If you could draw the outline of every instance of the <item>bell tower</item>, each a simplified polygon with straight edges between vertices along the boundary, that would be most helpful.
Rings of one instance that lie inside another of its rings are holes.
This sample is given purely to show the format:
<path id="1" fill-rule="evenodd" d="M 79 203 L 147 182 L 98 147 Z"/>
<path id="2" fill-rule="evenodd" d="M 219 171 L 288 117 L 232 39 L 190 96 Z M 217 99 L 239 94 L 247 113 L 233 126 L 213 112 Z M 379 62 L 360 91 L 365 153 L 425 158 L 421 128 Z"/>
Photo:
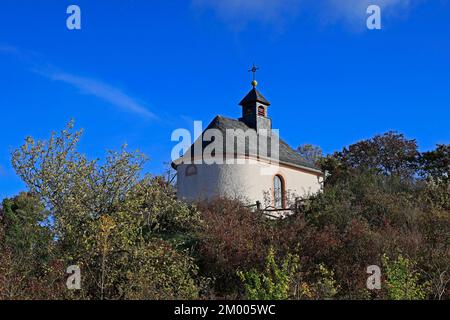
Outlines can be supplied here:
<path id="1" fill-rule="evenodd" d="M 258 84 L 256 80 L 256 72 L 259 68 L 254 65 L 249 71 L 253 73 L 253 78 L 252 85 L 253 87 L 250 91 L 242 100 L 239 104 L 242 108 L 242 116 L 239 120 L 245 123 L 249 127 L 255 129 L 257 132 L 261 129 L 265 129 L 270 130 L 272 127 L 272 120 L 268 116 L 268 108 L 271 104 L 264 97 L 256 88 Z"/>

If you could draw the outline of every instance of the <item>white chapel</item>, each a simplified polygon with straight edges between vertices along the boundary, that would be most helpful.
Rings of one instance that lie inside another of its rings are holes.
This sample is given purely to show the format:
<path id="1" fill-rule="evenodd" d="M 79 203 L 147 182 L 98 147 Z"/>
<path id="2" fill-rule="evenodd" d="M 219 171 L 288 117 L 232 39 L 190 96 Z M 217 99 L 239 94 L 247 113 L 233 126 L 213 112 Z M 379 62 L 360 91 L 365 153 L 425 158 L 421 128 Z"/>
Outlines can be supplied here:
<path id="1" fill-rule="evenodd" d="M 205 200 L 210 200 L 216 197 L 224 197 L 238 199 L 250 205 L 259 202 L 266 208 L 285 209 L 292 205 L 293 199 L 306 197 L 321 191 L 323 179 L 323 173 L 319 168 L 305 160 L 276 134 L 272 131 L 272 120 L 268 115 L 269 102 L 256 88 L 257 82 L 253 79 L 252 88 L 239 104 L 242 109 L 242 117 L 238 119 L 233 119 L 221 116 L 216 116 L 191 147 L 183 156 L 173 162 L 172 166 L 177 172 L 177 197 L 188 201 Z M 240 140 L 245 145 L 242 149 L 236 145 Z M 252 142 L 251 137 L 257 136 L 257 142 Z M 200 153 L 193 152 L 196 146 Z"/>

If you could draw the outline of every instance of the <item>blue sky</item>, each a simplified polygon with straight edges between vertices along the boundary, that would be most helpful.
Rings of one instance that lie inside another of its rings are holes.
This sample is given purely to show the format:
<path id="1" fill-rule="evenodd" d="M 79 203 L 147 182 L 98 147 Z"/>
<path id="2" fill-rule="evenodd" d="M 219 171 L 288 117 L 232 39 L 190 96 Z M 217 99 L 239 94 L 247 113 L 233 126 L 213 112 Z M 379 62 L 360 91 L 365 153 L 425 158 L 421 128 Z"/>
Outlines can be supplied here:
<path id="1" fill-rule="evenodd" d="M 162 172 L 174 145 L 169 138 L 175 128 L 192 128 L 192 120 L 203 120 L 205 127 L 216 114 L 238 118 L 241 112 L 237 104 L 250 88 L 251 78 L 247 70 L 254 61 L 261 67 L 258 77 L 260 90 L 272 104 L 268 112 L 283 138 L 294 147 L 303 143 L 317 144 L 329 153 L 357 141 L 390 130 L 397 130 L 417 139 L 422 150 L 432 149 L 436 143 L 450 143 L 450 2 L 445 0 L 317 0 L 227 0 L 143 1 L 95 0 L 49 1 L 2 0 L 0 6 L 0 198 L 13 195 L 25 188 L 10 166 L 10 154 L 29 135 L 40 139 L 47 138 L 52 130 L 61 130 L 70 119 L 75 119 L 77 127 L 86 129 L 79 149 L 92 158 L 102 157 L 108 149 L 118 149 L 124 143 L 147 154 L 152 159 L 145 170 L 155 173 Z M 365 28 L 367 4 L 379 4 L 382 9 L 382 30 L 370 31 Z M 66 27 L 66 8 L 71 4 L 79 4 L 82 14 L 82 30 L 69 31 Z"/>

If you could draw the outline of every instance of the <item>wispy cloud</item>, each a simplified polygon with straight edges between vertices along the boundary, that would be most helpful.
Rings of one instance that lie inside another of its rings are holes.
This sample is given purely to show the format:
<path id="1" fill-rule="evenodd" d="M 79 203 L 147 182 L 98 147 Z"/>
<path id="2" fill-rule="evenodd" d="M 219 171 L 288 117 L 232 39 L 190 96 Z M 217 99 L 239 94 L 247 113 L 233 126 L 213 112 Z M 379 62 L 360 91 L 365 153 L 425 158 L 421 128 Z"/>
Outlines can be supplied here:
<path id="1" fill-rule="evenodd" d="M 150 112 L 144 104 L 135 98 L 134 98 L 118 88 L 101 81 L 92 78 L 80 76 L 64 72 L 35 70 L 38 73 L 52 80 L 62 82 L 78 89 L 82 94 L 86 94 L 94 96 L 126 111 L 131 112 L 144 117 L 156 119 L 157 117 L 154 113 Z"/>
<path id="2" fill-rule="evenodd" d="M 378 5 L 382 10 L 383 17 L 401 16 L 405 13 L 405 9 L 411 8 L 419 3 L 426 1 L 424 0 L 349 0 L 323 0 L 318 2 L 320 6 L 320 13 L 323 21 L 327 23 L 343 22 L 352 26 L 365 26 L 367 14 L 366 11 L 369 5 Z"/>
<path id="3" fill-rule="evenodd" d="M 201 10 L 212 10 L 227 23 L 232 27 L 242 27 L 251 22 L 257 21 L 257 22 L 274 24 L 283 23 L 288 19 L 299 15 L 300 14 L 317 15 L 318 20 L 327 23 L 343 22 L 347 24 L 354 25 L 358 24 L 365 25 L 366 17 L 366 10 L 369 5 L 374 4 L 379 5 L 386 14 L 391 15 L 398 11 L 400 16 L 402 10 L 427 0 L 225 0 L 221 1 L 215 0 L 192 0 L 194 8 Z"/>
<path id="4" fill-rule="evenodd" d="M 20 60 L 32 71 L 48 79 L 64 83 L 79 90 L 82 94 L 91 95 L 125 111 L 136 114 L 147 119 L 158 119 L 158 117 L 147 108 L 147 104 L 127 93 L 122 89 L 101 80 L 90 77 L 78 75 L 60 70 L 53 67 L 43 61 L 42 57 L 35 53 L 21 50 L 18 48 L 10 45 L 0 44 L 0 53 L 11 55 Z"/>
<path id="5" fill-rule="evenodd" d="M 198 10 L 212 10 L 222 19 L 234 29 L 241 29 L 251 22 L 260 22 L 272 24 L 279 24 L 296 15 L 297 11 L 302 0 L 220 0 L 192 0 L 193 7 Z"/>

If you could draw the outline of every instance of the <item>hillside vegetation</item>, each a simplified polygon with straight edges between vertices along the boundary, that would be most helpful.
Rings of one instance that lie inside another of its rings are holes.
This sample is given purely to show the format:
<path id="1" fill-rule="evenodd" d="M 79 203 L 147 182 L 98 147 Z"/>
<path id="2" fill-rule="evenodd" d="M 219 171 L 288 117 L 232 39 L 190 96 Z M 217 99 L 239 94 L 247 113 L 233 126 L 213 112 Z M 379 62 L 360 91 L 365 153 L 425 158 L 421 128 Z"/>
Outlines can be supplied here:
<path id="1" fill-rule="evenodd" d="M 164 178 L 142 174 L 146 158 L 138 152 L 131 152 L 125 147 L 118 152 L 110 152 L 104 160 L 90 160 L 78 151 L 77 145 L 82 133 L 75 131 L 71 122 L 66 129 L 43 142 L 29 138 L 12 155 L 12 165 L 28 188 L 15 197 L 3 200 L 0 212 L 0 299 L 347 299 L 450 299 L 450 145 L 438 145 L 434 150 L 420 153 L 416 142 L 392 132 L 359 142 L 331 155 L 323 156 L 313 146 L 302 146 L 298 151 L 322 167 L 327 173 L 323 192 L 308 199 L 298 213 L 282 220 L 270 220 L 233 199 L 218 199 L 208 202 L 188 204 L 176 199 L 174 187 Z M 367 290 L 367 266 L 378 265 L 381 271 L 381 290 Z M 68 290 L 66 268 L 75 264 L 81 269 L 81 290 Z"/>

